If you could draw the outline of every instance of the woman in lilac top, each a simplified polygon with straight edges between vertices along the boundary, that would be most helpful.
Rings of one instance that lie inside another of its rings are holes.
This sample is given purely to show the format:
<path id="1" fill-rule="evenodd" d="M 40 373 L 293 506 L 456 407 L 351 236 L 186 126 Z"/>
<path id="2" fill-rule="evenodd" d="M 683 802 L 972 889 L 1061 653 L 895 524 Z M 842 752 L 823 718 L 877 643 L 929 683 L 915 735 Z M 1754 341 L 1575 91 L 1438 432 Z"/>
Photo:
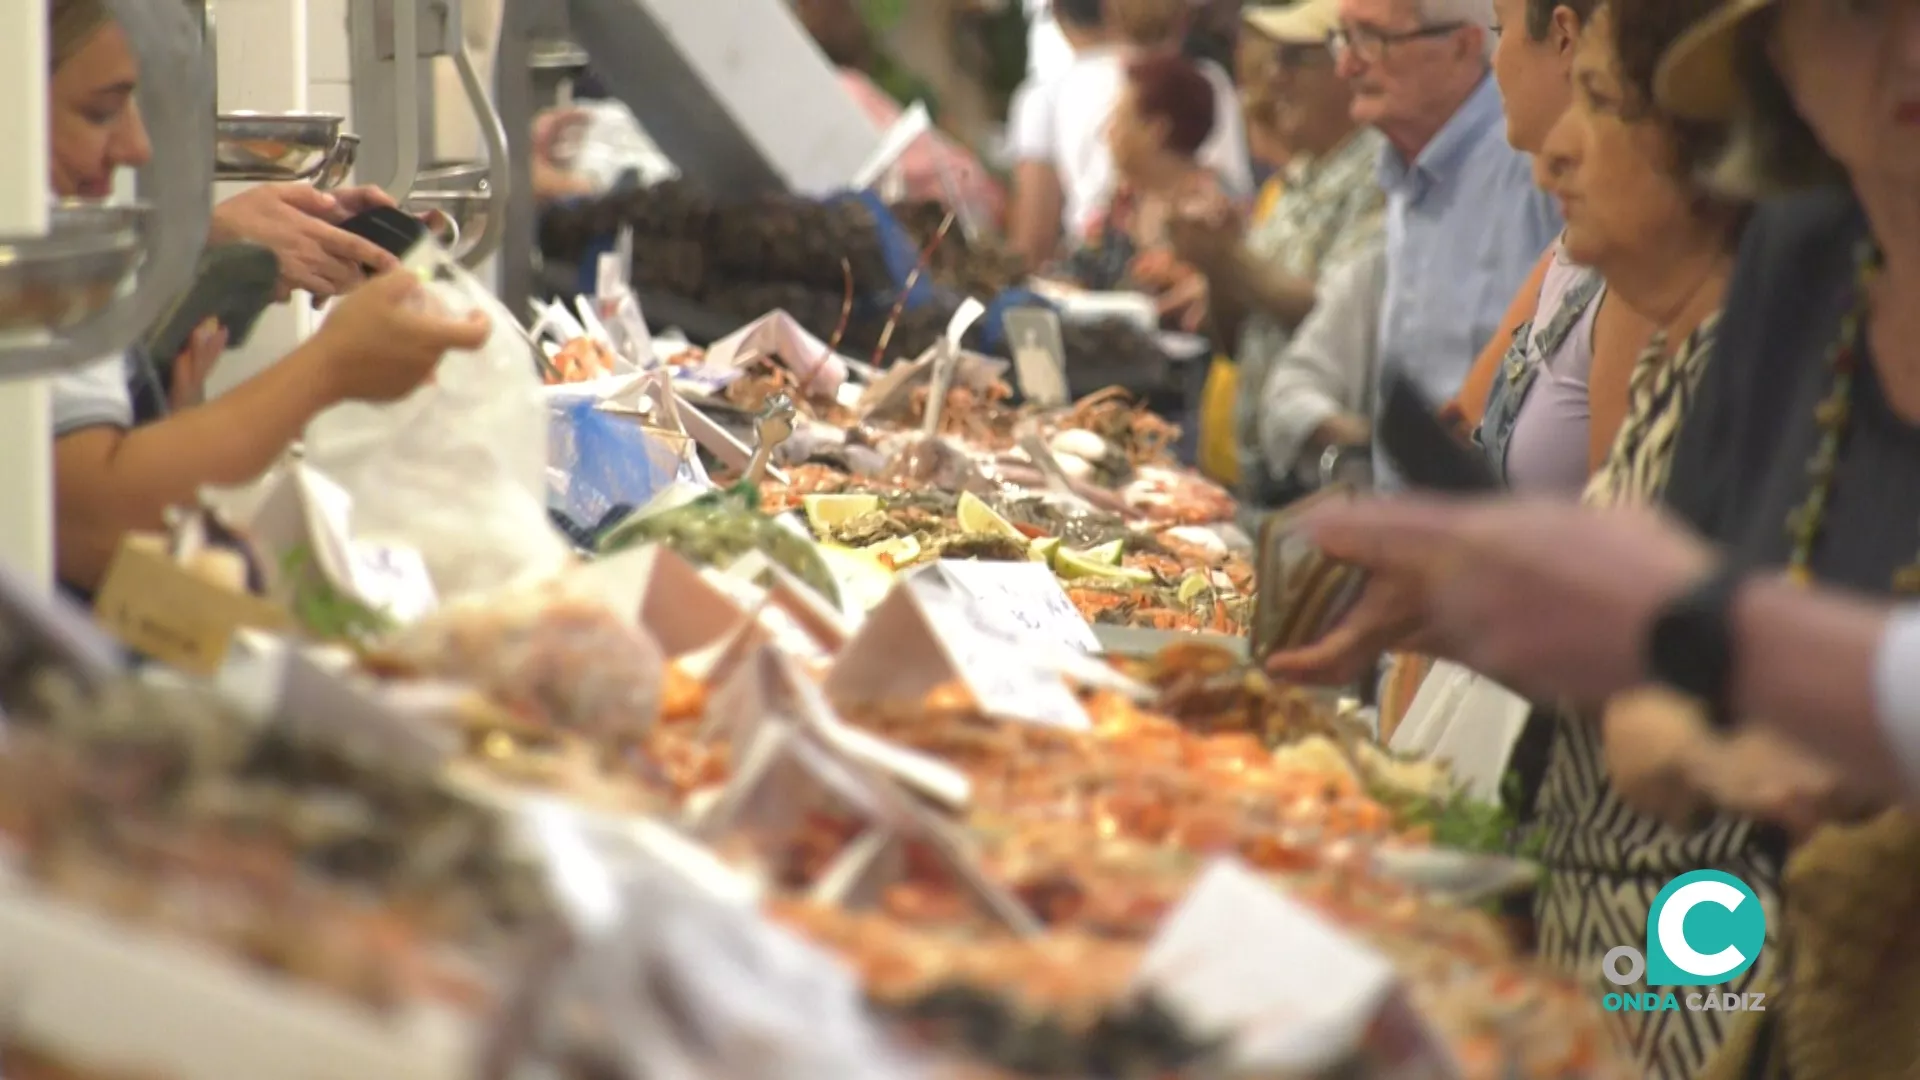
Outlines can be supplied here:
<path id="1" fill-rule="evenodd" d="M 1593 326 L 1605 288 L 1599 275 L 1567 260 L 1556 244 L 1554 257 L 1545 274 L 1534 318 L 1517 329 L 1491 385 L 1482 422 L 1475 435 L 1496 471 L 1511 489 L 1579 496 L 1590 476 L 1588 376 L 1593 357 Z"/>

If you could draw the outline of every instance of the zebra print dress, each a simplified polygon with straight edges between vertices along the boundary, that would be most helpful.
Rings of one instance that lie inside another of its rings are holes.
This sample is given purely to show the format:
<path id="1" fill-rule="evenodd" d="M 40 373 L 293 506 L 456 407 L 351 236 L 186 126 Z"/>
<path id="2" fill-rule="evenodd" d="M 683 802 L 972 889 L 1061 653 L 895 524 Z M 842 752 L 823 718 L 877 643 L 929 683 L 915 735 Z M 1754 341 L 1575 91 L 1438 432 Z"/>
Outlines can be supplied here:
<path id="1" fill-rule="evenodd" d="M 1675 875 L 1715 867 L 1738 876 L 1754 888 L 1770 914 L 1777 911 L 1778 864 L 1764 847 L 1755 843 L 1757 826 L 1743 819 L 1718 817 L 1700 831 L 1682 832 L 1633 810 L 1618 797 L 1609 779 L 1597 724 L 1559 715 L 1535 810 L 1544 841 L 1541 858 L 1552 874 L 1538 895 L 1535 911 L 1541 957 L 1594 986 L 1596 993 L 1647 991 L 1647 986 L 1617 987 L 1606 981 L 1600 969 L 1605 952 L 1620 945 L 1644 946 L 1648 913 L 1659 890 Z M 1657 337 L 1639 357 L 1629 383 L 1629 411 L 1604 466 L 1591 480 L 1584 497 L 1591 506 L 1658 499 L 1664 490 L 1677 435 L 1712 352 L 1718 318 L 1703 323 L 1669 359 L 1663 337 Z M 1696 1075 L 1724 1039 L 1719 1013 L 1682 1011 L 1617 1013 L 1646 1076 L 1675 1080 Z M 1764 951 L 1761 962 L 1725 990 L 1738 993 L 1772 967 Z"/>

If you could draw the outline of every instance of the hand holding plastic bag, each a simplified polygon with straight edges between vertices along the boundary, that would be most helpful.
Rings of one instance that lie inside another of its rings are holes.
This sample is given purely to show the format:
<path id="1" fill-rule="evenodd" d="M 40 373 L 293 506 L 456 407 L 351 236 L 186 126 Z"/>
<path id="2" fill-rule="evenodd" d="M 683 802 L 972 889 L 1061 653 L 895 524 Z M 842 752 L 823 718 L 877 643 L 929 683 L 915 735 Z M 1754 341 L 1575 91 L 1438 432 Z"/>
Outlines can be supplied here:
<path id="1" fill-rule="evenodd" d="M 456 598 L 557 569 L 569 557 L 566 543 L 553 529 L 546 510 L 547 415 L 529 345 L 514 329 L 512 317 L 486 289 L 429 243 L 409 254 L 403 271 L 375 280 L 342 301 L 314 338 L 344 359 L 337 366 L 345 396 L 377 403 L 341 405 L 321 415 L 308 430 L 307 458 L 352 494 L 358 528 L 368 539 L 401 542 L 421 551 L 442 597 Z M 456 340 L 448 341 L 450 324 L 463 326 Z M 464 321 L 448 318 L 453 312 L 469 312 Z"/>

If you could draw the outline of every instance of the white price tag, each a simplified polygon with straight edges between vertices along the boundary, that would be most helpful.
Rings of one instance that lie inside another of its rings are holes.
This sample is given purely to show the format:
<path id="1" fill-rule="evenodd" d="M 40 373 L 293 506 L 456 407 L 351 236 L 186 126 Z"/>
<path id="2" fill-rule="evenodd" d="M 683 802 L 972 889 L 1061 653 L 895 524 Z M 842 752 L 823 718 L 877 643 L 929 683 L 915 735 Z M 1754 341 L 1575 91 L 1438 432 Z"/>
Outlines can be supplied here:
<path id="1" fill-rule="evenodd" d="M 1050 309 L 1035 307 L 1010 310 L 1004 316 L 1005 328 L 1010 345 L 1019 387 L 1028 401 L 1041 407 L 1059 407 L 1069 403 L 1064 343 L 1059 316 Z"/>
<path id="2" fill-rule="evenodd" d="M 1005 634 L 1016 639 L 1031 638 L 1067 645 L 1088 652 L 1099 651 L 1099 643 L 1091 627 L 1077 610 L 1049 566 L 1043 563 L 951 560 L 938 563 L 934 569 L 971 601 L 978 617 L 998 627 Z"/>
<path id="3" fill-rule="evenodd" d="M 409 547 L 353 540 L 349 547 L 349 572 L 355 593 L 369 606 L 402 623 L 412 622 L 432 612 L 438 605 L 437 594 L 422 556 L 418 550 Z"/>

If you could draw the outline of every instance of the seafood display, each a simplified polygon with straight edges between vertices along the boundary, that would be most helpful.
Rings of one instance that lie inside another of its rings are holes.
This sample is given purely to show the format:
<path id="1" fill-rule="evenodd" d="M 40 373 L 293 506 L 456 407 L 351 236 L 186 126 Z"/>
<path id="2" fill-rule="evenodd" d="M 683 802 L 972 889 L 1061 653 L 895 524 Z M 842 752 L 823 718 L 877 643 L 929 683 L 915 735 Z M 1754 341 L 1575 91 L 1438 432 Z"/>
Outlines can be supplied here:
<path id="1" fill-rule="evenodd" d="M 542 223 L 547 248 L 582 255 L 615 228 L 635 235 L 633 280 L 748 319 L 782 308 L 826 344 L 810 357 L 684 353 L 645 392 L 675 423 L 685 465 L 507 586 L 396 615 L 321 595 L 300 600 L 304 638 L 234 635 L 227 663 L 200 684 L 162 670 L 82 678 L 1 664 L 0 836 L 13 856 L 0 921 L 34 903 L 189 951 L 408 1032 L 420 1004 L 463 1017 L 462 1048 L 430 1063 L 351 1065 L 355 1075 L 532 1075 L 628 1080 L 665 1076 L 954 1076 L 1050 1078 L 1226 1077 L 1604 1080 L 1633 1074 L 1590 988 L 1534 963 L 1485 905 L 1533 887 L 1525 835 L 1505 809 L 1469 799 L 1448 765 L 1389 754 L 1359 703 L 1269 676 L 1262 653 L 1312 639 L 1350 603 L 1360 576 L 1298 543 L 1281 517 L 1249 543 L 1233 495 L 1179 463 L 1180 429 L 1147 405 L 1167 364 L 1145 334 L 1104 324 L 1062 327 L 1075 385 L 1050 408 L 1023 401 L 952 299 L 1018 287 L 1018 268 L 936 208 L 774 196 L 723 206 L 678 181 L 555 208 Z M 117 1075 L 136 1055 L 69 1061 L 73 1045 L 28 1041 L 6 1066 L 26 1075 Z M 547 360 L 548 384 L 595 382 L 631 353 L 579 336 Z M 241 1058 L 193 1068 L 157 1054 L 155 1080 L 271 1074 Z M 1357 971 L 1366 991 L 1313 1003 L 1339 1021 L 1320 1033 L 1292 1007 Z M 287 566 L 318 583 L 344 562 L 316 531 Z M 1313 1066 L 1258 1058 L 1280 1043 L 1324 1043 Z M 1242 993 L 1261 999 L 1233 1018 L 1212 1007 Z M 834 1001 L 855 1034 L 814 1022 Z M 897 283 L 903 230 L 920 254 Z"/>
<path id="2" fill-rule="evenodd" d="M 25 878 L 46 895 L 122 921 L 199 941 L 237 960 L 378 1009 L 427 1000 L 468 1009 L 485 1008 L 519 932 L 546 916 L 545 893 L 529 865 L 509 855 L 497 818 L 440 790 L 434 774 L 255 725 L 204 694 L 124 683 L 87 695 L 57 675 L 43 675 L 0 751 L 0 827 Z"/>

